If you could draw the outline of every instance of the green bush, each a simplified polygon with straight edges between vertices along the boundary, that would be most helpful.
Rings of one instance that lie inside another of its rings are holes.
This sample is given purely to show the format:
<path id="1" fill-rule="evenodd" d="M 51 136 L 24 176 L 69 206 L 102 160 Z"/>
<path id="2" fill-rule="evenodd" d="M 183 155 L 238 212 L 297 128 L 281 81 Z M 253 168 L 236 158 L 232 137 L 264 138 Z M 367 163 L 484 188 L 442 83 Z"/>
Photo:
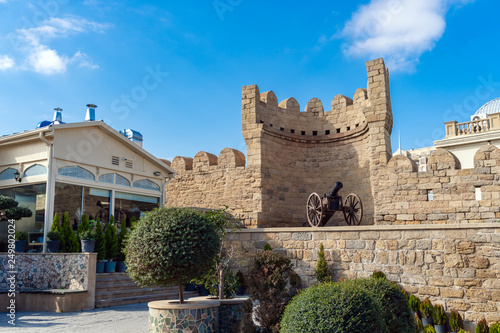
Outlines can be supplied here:
<path id="1" fill-rule="evenodd" d="M 478 323 L 475 330 L 475 333 L 489 333 L 489 328 L 487 323 L 484 317 L 478 322 Z"/>
<path id="2" fill-rule="evenodd" d="M 106 244 L 104 235 L 102 225 L 99 219 L 97 219 L 97 222 L 95 228 L 95 245 L 94 249 L 97 254 L 97 259 L 101 261 L 105 259 L 106 257 Z"/>
<path id="3" fill-rule="evenodd" d="M 109 260 L 116 260 L 119 251 L 118 242 L 118 237 L 116 228 L 114 224 L 114 218 L 112 214 L 109 223 L 106 225 L 104 233 L 104 237 L 106 246 L 106 258 Z"/>
<path id="4" fill-rule="evenodd" d="M 372 278 L 380 278 L 387 279 L 386 275 L 381 271 L 375 271 L 374 273 L 373 271 Z"/>
<path id="5" fill-rule="evenodd" d="M 264 251 L 272 251 L 272 248 L 270 244 L 266 243 L 264 246 Z"/>
<path id="6" fill-rule="evenodd" d="M 67 253 L 74 253 L 79 251 L 79 245 L 75 233 L 71 227 L 68 211 L 64 213 L 60 244 L 60 252 Z"/>
<path id="7" fill-rule="evenodd" d="M 50 230 L 47 234 L 48 241 L 59 241 L 60 239 L 60 233 L 57 231 Z"/>
<path id="8" fill-rule="evenodd" d="M 390 281 L 382 278 L 372 278 L 369 279 L 346 280 L 344 284 L 353 284 L 363 288 L 368 291 L 379 304 L 381 317 L 387 327 L 387 333 L 413 333 L 415 328 L 413 315 L 409 307 L 407 298 L 398 286 Z"/>
<path id="9" fill-rule="evenodd" d="M 95 233 L 91 230 L 84 230 L 79 234 L 79 238 L 82 240 L 95 240 Z"/>
<path id="10" fill-rule="evenodd" d="M 264 333 L 269 332 L 277 332 L 279 328 L 279 323 L 284 310 L 291 298 L 290 294 L 287 288 L 290 276 L 293 271 L 291 261 L 281 253 L 270 251 L 260 251 L 254 260 L 253 265 L 249 273 L 248 281 L 250 289 L 251 300 L 260 302 L 255 314 L 256 319 L 262 328 Z"/>
<path id="11" fill-rule="evenodd" d="M 458 312 L 459 311 L 453 310 L 450 315 L 449 322 L 451 330 L 451 331 L 456 332 L 463 328 L 463 322 L 462 318 Z"/>
<path id="12" fill-rule="evenodd" d="M 26 241 L 28 240 L 27 233 L 24 231 L 16 231 L 15 234 L 15 240 L 20 241 Z"/>
<path id="13" fill-rule="evenodd" d="M 0 217 L 10 219 L 18 220 L 25 217 L 32 217 L 32 212 L 29 208 L 25 207 L 19 207 L 18 202 L 14 199 L 10 197 L 6 196 L 0 196 Z"/>
<path id="14" fill-rule="evenodd" d="M 489 333 L 500 333 L 500 323 L 498 322 L 494 324 L 489 328 Z"/>
<path id="15" fill-rule="evenodd" d="M 421 302 L 420 307 L 420 312 L 423 318 L 428 318 L 432 317 L 433 311 L 433 306 L 429 298 L 427 298 L 423 301 Z"/>
<path id="16" fill-rule="evenodd" d="M 423 332 L 424 333 L 436 333 L 436 331 L 432 325 L 429 324 L 425 326 Z"/>
<path id="17" fill-rule="evenodd" d="M 446 325 L 447 321 L 447 316 L 445 311 L 443 305 L 436 305 L 433 310 L 433 314 L 432 315 L 433 319 L 433 323 L 436 325 Z"/>
<path id="18" fill-rule="evenodd" d="M 297 295 L 286 308 L 280 326 L 280 333 L 346 333 L 361 332 L 382 333 L 386 332 L 386 326 L 379 314 L 381 310 L 379 302 L 375 299 L 369 291 L 355 283 L 341 283 L 328 283 L 310 287 Z"/>
<path id="19" fill-rule="evenodd" d="M 120 261 L 124 261 L 126 256 L 125 254 L 126 252 L 126 241 L 128 237 L 128 232 L 125 221 L 123 221 L 120 230 L 118 238 L 118 253 L 117 260 Z"/>
<path id="20" fill-rule="evenodd" d="M 459 329 L 461 330 L 457 332 L 460 333 L 468 333 L 470 332 L 463 330 L 465 329 Z"/>
<path id="21" fill-rule="evenodd" d="M 315 273 L 316 278 L 319 283 L 324 283 L 329 282 L 331 281 L 331 277 L 327 262 L 326 262 L 325 258 L 324 247 L 322 243 L 320 243 L 320 247 L 319 249 L 318 256 L 317 265 Z"/>
<path id="22" fill-rule="evenodd" d="M 413 295 L 412 295 L 409 297 L 408 304 L 410 308 L 413 312 L 419 313 L 420 309 L 420 305 L 421 301 L 420 300 L 417 296 Z"/>
<path id="23" fill-rule="evenodd" d="M 60 219 L 58 214 L 57 211 L 54 215 L 54 218 L 51 227 L 51 231 L 55 231 L 59 232 L 60 235 L 62 231 L 62 227 L 60 223 Z"/>
<path id="24" fill-rule="evenodd" d="M 157 208 L 147 213 L 145 217 L 141 218 L 135 229 L 130 234 L 126 247 L 126 260 L 129 276 L 141 286 L 170 286 L 174 284 L 179 285 L 179 300 L 183 303 L 182 284 L 201 277 L 204 273 L 215 265 L 215 257 L 219 253 L 221 244 L 219 238 L 218 227 L 205 213 L 191 209 L 183 208 Z"/>

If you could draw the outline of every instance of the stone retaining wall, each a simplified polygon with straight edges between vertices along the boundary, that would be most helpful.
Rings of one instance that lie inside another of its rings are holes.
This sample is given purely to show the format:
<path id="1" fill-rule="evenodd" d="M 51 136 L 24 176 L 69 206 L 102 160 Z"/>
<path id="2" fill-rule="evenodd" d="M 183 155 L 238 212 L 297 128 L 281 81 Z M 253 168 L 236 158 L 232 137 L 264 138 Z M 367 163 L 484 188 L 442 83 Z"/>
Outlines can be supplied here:
<path id="1" fill-rule="evenodd" d="M 483 223 L 479 224 L 375 226 L 308 228 L 274 228 L 237 230 L 231 237 L 229 244 L 239 249 L 239 256 L 233 263 L 233 269 L 247 272 L 257 251 L 262 250 L 266 242 L 275 250 L 284 252 L 293 261 L 296 271 L 306 286 L 316 283 L 314 276 L 319 245 L 323 243 L 327 260 L 334 279 L 368 277 L 375 271 L 383 271 L 390 280 L 396 282 L 409 292 L 422 298 L 429 297 L 433 303 L 443 304 L 447 312 L 458 310 L 466 321 L 476 322 L 484 316 L 490 322 L 500 321 L 500 223 Z"/>

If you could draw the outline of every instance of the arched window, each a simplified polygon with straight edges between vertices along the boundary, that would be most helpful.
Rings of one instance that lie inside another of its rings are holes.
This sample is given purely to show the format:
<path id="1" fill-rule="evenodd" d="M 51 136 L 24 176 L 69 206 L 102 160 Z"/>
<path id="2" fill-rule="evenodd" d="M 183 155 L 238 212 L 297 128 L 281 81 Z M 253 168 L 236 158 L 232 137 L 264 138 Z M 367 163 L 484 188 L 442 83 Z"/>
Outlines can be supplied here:
<path id="1" fill-rule="evenodd" d="M 134 182 L 133 187 L 138 188 L 140 188 L 150 190 L 160 191 L 160 186 L 150 180 L 146 179 L 142 180 L 141 180 Z"/>
<path id="2" fill-rule="evenodd" d="M 116 177 L 115 184 L 119 185 L 126 186 L 130 187 L 130 181 L 124 177 L 118 174 L 116 174 Z"/>
<path id="3" fill-rule="evenodd" d="M 12 168 L 8 168 L 6 169 L 0 173 L 0 180 L 4 180 L 15 179 L 14 173 L 18 170 Z"/>
<path id="4" fill-rule="evenodd" d="M 58 174 L 62 176 L 72 177 L 77 178 L 96 181 L 95 180 L 95 176 L 89 171 L 85 169 L 78 166 L 70 166 L 66 167 L 63 167 L 58 170 Z"/>
<path id="5" fill-rule="evenodd" d="M 99 182 L 114 184 L 114 174 L 112 173 L 108 174 L 104 174 L 99 177 Z"/>
<path id="6" fill-rule="evenodd" d="M 47 168 L 44 166 L 39 164 L 35 164 L 27 169 L 26 170 L 24 173 L 24 178 L 34 176 L 43 175 L 47 174 Z"/>

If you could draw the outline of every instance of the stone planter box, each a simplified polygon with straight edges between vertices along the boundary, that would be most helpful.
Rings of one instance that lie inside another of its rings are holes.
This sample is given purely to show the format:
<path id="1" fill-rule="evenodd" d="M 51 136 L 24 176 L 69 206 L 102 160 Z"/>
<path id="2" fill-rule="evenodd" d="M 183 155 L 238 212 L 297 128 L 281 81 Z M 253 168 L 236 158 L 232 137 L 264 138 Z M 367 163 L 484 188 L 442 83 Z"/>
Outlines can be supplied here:
<path id="1" fill-rule="evenodd" d="M 220 302 L 216 300 L 205 301 L 196 301 L 188 300 L 181 304 L 177 301 L 156 301 L 148 303 L 149 309 L 149 317 L 148 332 L 170 332 L 174 333 L 185 332 L 213 333 L 218 332 L 218 318 Z"/>
<path id="2" fill-rule="evenodd" d="M 231 299 L 225 299 L 221 300 L 209 297 L 196 297 L 188 299 L 191 301 L 218 301 L 222 304 L 219 306 L 218 323 L 218 333 L 232 333 L 243 317 L 243 303 L 250 297 L 247 295 L 243 295 L 241 296 L 236 296 Z"/>

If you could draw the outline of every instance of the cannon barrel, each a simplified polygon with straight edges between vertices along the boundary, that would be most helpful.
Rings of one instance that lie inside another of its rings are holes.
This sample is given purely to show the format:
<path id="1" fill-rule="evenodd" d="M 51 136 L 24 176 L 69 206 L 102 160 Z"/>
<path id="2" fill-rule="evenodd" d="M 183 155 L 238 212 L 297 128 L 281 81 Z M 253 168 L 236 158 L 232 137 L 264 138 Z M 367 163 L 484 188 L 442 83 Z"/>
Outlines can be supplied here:
<path id="1" fill-rule="evenodd" d="M 330 191 L 329 196 L 333 198 L 336 198 L 338 196 L 338 192 L 343 188 L 343 184 L 341 182 L 337 181 L 334 186 L 334 188 Z"/>

